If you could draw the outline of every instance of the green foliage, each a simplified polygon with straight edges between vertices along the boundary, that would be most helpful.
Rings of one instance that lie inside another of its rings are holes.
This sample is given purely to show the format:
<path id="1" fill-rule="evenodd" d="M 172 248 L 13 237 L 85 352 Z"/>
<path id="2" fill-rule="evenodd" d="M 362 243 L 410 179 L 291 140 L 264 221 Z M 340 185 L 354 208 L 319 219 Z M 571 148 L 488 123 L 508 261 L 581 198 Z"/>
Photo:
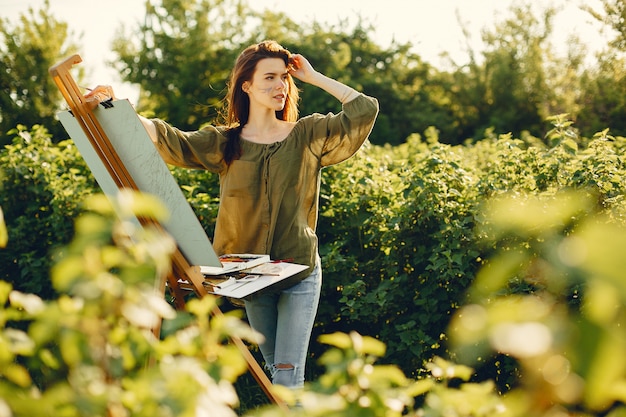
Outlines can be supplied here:
<path id="1" fill-rule="evenodd" d="M 449 69 L 433 67 L 415 54 L 410 43 L 393 43 L 386 49 L 372 41 L 375 25 L 360 19 L 351 27 L 346 19 L 333 26 L 316 22 L 295 22 L 282 13 L 251 11 L 247 2 L 228 0 L 166 0 L 146 3 L 146 17 L 134 28 L 121 28 L 113 44 L 117 59 L 111 63 L 127 81 L 140 87 L 139 108 L 147 114 L 164 118 L 184 129 L 198 128 L 202 123 L 219 121 L 227 79 L 236 56 L 243 47 L 266 38 L 275 38 L 294 51 L 306 54 L 320 71 L 378 97 L 382 110 L 371 137 L 374 144 L 400 144 L 411 134 L 424 132 L 429 126 L 437 126 L 443 143 L 459 144 L 468 139 L 479 140 L 492 128 L 519 136 L 528 131 L 537 136 L 543 136 L 543 119 L 552 114 L 569 112 L 585 137 L 610 126 L 617 133 L 624 135 L 623 106 L 624 79 L 618 38 L 614 49 L 602 54 L 591 68 L 584 68 L 586 52 L 580 39 L 571 39 L 566 56 L 559 56 L 556 47 L 547 41 L 553 33 L 552 21 L 558 11 L 549 7 L 538 12 L 529 3 L 512 6 L 510 15 L 484 31 L 485 51 L 468 50 L 469 63 L 450 63 Z M 42 10 L 21 16 L 19 27 L 5 20 L 0 22 L 4 47 L 0 52 L 0 83 L 4 87 L 0 96 L 0 143 L 8 143 L 7 132 L 19 124 L 28 125 L 43 124 L 57 140 L 67 135 L 54 119 L 60 96 L 47 73 L 47 68 L 76 50 L 66 24 L 52 19 L 47 1 Z M 302 113 L 337 111 L 337 102 L 318 89 L 302 84 Z M 621 2 L 603 1 L 604 13 L 587 9 L 596 18 L 620 33 Z"/>
<path id="2" fill-rule="evenodd" d="M 453 363 L 436 356 L 431 362 L 427 363 L 426 367 L 430 373 L 430 380 L 434 381 L 424 400 L 424 404 L 417 414 L 418 416 L 431 417 L 442 417 L 452 415 L 457 416 L 488 417 L 496 415 L 506 417 L 514 415 L 498 394 L 492 381 L 474 382 L 469 382 L 473 374 L 474 370 L 466 366 Z"/>
<path id="3" fill-rule="evenodd" d="M 119 58 L 114 64 L 125 80 L 140 86 L 140 110 L 163 118 L 184 129 L 194 129 L 207 122 L 219 123 L 228 76 L 237 55 L 244 47 L 267 38 L 275 39 L 294 52 L 303 53 L 319 71 L 378 98 L 382 108 L 370 140 L 375 144 L 402 144 L 412 133 L 423 133 L 431 126 L 437 126 L 443 143 L 459 144 L 469 139 L 481 141 L 490 130 L 510 132 L 517 137 L 529 132 L 538 137 L 544 136 L 544 119 L 553 114 L 568 112 L 576 120 L 583 135 L 588 136 L 609 126 L 621 135 L 625 134 L 622 117 L 624 80 L 620 56 L 613 53 L 599 57 L 597 66 L 585 68 L 586 49 L 580 39 L 574 36 L 567 41 L 570 46 L 564 55 L 550 41 L 557 9 L 550 7 L 539 10 L 530 2 L 513 5 L 505 17 L 483 31 L 484 51 L 468 50 L 469 63 L 450 62 L 449 68 L 436 68 L 414 53 L 412 44 L 394 42 L 385 49 L 373 41 L 374 25 L 360 18 L 352 25 L 347 19 L 334 24 L 322 24 L 318 22 L 296 22 L 283 13 L 270 11 L 252 12 L 247 3 L 228 0 L 165 0 L 147 3 L 146 18 L 136 29 L 122 31 L 112 46 Z M 336 100 L 311 85 L 301 85 L 301 114 L 335 112 L 340 109 Z M 617 23 L 620 8 L 606 9 Z"/>
<path id="4" fill-rule="evenodd" d="M 173 240 L 155 228 L 131 228 L 127 222 L 116 221 L 113 206 L 102 194 L 88 198 L 85 204 L 87 210 L 76 219 L 76 235 L 52 270 L 51 279 L 60 296 L 57 300 L 45 302 L 36 295 L 15 291 L 8 283 L 0 281 L 0 414 L 14 416 L 209 416 L 236 416 L 232 409 L 239 403 L 231 383 L 246 370 L 246 364 L 236 347 L 225 342 L 230 334 L 255 340 L 253 332 L 234 315 L 220 315 L 208 319 L 218 300 L 210 296 L 190 301 L 185 312 L 175 312 L 154 287 L 169 269 L 169 256 L 175 248 Z M 128 193 L 118 199 L 121 211 L 158 219 L 163 218 L 164 207 L 151 196 Z M 155 338 L 152 331 L 164 319 L 162 339 Z"/>
<path id="5" fill-rule="evenodd" d="M 622 52 L 607 51 L 598 56 L 596 67 L 590 69 L 583 74 L 581 83 L 584 87 L 581 96 L 581 101 L 584 105 L 577 116 L 577 123 L 582 131 L 589 132 L 601 131 L 609 127 L 616 132 L 623 132 L 626 128 L 624 119 L 616 116 L 623 113 L 626 108 L 626 102 L 624 98 L 626 93 L 626 70 L 624 69 L 625 59 Z"/>
<path id="6" fill-rule="evenodd" d="M 622 51 L 626 50 L 626 4 L 619 0 L 601 0 L 602 7 L 602 11 L 596 10 L 589 6 L 583 6 L 585 10 L 589 12 L 592 16 L 609 27 L 617 34 L 611 43 L 612 46 Z"/>
<path id="7" fill-rule="evenodd" d="M 351 416 L 372 416 L 401 417 L 414 408 L 416 397 L 429 390 L 433 385 L 431 380 L 418 381 L 407 379 L 397 366 L 374 364 L 386 352 L 384 343 L 369 337 L 363 337 L 357 333 L 353 332 L 349 334 L 339 333 L 325 335 L 320 338 L 320 342 L 333 346 L 319 360 L 325 367 L 326 371 L 317 381 L 307 384 L 304 390 L 294 391 L 279 388 L 278 393 L 292 406 L 299 406 L 286 412 L 272 406 L 253 414 L 260 417 L 299 416 L 326 416 L 330 417 Z"/>
<path id="8" fill-rule="evenodd" d="M 320 307 L 318 333 L 354 330 L 384 340 L 388 347 L 388 353 L 384 360 L 401 365 L 403 371 L 410 375 L 420 374 L 424 360 L 435 355 L 444 356 L 448 348 L 446 330 L 450 317 L 465 300 L 465 291 L 473 281 L 479 268 L 494 252 L 519 242 L 515 240 L 484 244 L 490 233 L 480 226 L 487 222 L 482 213 L 484 199 L 510 193 L 552 196 L 563 189 L 577 189 L 588 194 L 595 203 L 570 221 L 570 228 L 587 212 L 601 211 L 618 222 L 624 222 L 625 162 L 622 156 L 626 139 L 602 132 L 583 146 L 570 121 L 561 116 L 553 119 L 553 127 L 546 140 L 554 145 L 549 148 L 536 138 L 513 139 L 508 135 L 470 145 L 455 147 L 438 143 L 433 131 L 425 143 L 415 136 L 404 145 L 393 148 L 368 147 L 348 162 L 327 170 L 324 175 L 319 230 L 325 275 L 324 302 Z M 515 375 L 514 366 L 505 358 L 484 358 L 491 364 L 498 363 L 499 368 L 492 373 L 505 390 L 513 382 L 506 375 Z M 523 276 L 511 276 L 509 284 L 513 293 L 533 292 L 534 288 L 521 284 Z M 564 296 L 573 297 L 576 287 L 563 288 Z M 528 248 L 534 248 L 537 242 L 523 241 Z"/>
<path id="9" fill-rule="evenodd" d="M 504 403 L 519 416 L 546 416 L 577 411 L 578 415 L 603 415 L 612 409 L 613 415 L 622 415 L 625 411 L 626 362 L 622 353 L 626 347 L 626 334 L 624 330 L 626 291 L 623 278 L 624 259 L 621 253 L 626 225 L 597 207 L 597 197 L 581 191 L 536 195 L 528 194 L 504 195 L 489 202 L 485 207 L 487 237 L 498 249 L 477 276 L 471 290 L 472 302 L 457 311 L 451 324 L 449 335 L 462 362 L 475 363 L 493 350 L 514 358 L 518 361 L 521 374 L 518 385 L 504 396 Z M 516 276 L 536 289 L 532 293 L 510 295 L 506 286 Z M 573 305 L 568 288 L 575 287 L 581 288 L 574 295 L 579 301 Z"/>
<path id="10" fill-rule="evenodd" d="M 338 323 L 343 319 L 347 320 L 342 329 L 353 325 L 361 332 L 379 337 L 389 346 L 388 360 L 394 363 L 403 363 L 407 372 L 414 372 L 421 368 L 421 362 L 405 358 L 425 358 L 441 348 L 441 337 L 450 313 L 458 303 L 476 268 L 478 252 L 472 246 L 472 210 L 476 196 L 472 187 L 476 181 L 472 174 L 461 168 L 457 157 L 451 156 L 450 146 L 437 144 L 429 148 L 415 139 L 387 154 L 372 148 L 367 156 L 357 157 L 352 163 L 334 168 L 328 173 L 335 188 L 325 192 L 325 204 L 321 214 L 320 225 L 327 291 L 332 292 L 340 291 L 339 301 L 341 308 L 336 316 L 328 319 L 328 323 Z M 376 151 L 385 156 L 375 159 Z"/>
<path id="11" fill-rule="evenodd" d="M 215 119 L 221 110 L 228 76 L 237 55 L 249 41 L 247 24 L 250 13 L 247 7 L 240 2 L 231 0 L 162 0 L 160 4 L 146 3 L 146 16 L 142 24 L 130 34 L 122 33 L 114 40 L 113 48 L 118 56 L 115 66 L 126 81 L 136 84 L 141 88 L 139 106 L 141 110 L 168 120 L 182 129 L 196 129 L 202 124 Z"/>
<path id="12" fill-rule="evenodd" d="M 375 364 L 386 355 L 385 342 L 353 332 L 320 336 L 320 342 L 331 346 L 319 359 L 325 373 L 296 391 L 273 387 L 294 408 L 286 409 L 272 405 L 253 410 L 250 415 L 269 417 L 290 416 L 466 416 L 547 417 L 557 415 L 620 415 L 625 412 L 626 362 L 623 357 L 626 341 L 624 329 L 626 292 L 622 251 L 626 224 L 598 205 L 596 196 L 582 190 L 550 193 L 502 193 L 481 205 L 478 231 L 487 246 L 496 248 L 471 285 L 468 303 L 456 311 L 448 329 L 451 351 L 461 363 L 478 364 L 491 352 L 507 355 L 519 362 L 521 377 L 517 385 L 502 394 L 491 379 L 476 380 L 475 369 L 437 357 L 424 361 L 424 373 L 417 379 L 407 378 L 397 365 Z M 161 219 L 166 211 L 153 197 L 129 192 L 119 196 L 117 211 L 103 195 L 91 196 L 84 204 L 86 211 L 76 219 L 76 235 L 52 270 L 51 277 L 60 298 L 46 302 L 36 295 L 13 290 L 10 284 L 0 281 L 0 412 L 12 416 L 170 416 L 233 415 L 239 401 L 232 385 L 245 370 L 246 364 L 234 345 L 224 343 L 232 334 L 254 340 L 255 334 L 233 314 L 208 318 L 217 301 L 209 296 L 189 302 L 186 311 L 175 312 L 153 288 L 169 269 L 169 257 L 175 246 L 171 238 L 155 228 L 131 228 L 127 222 L 114 220 L 118 212 Z M 536 289 L 530 294 L 510 294 L 509 282 L 520 276 Z M 582 284 L 581 303 L 573 307 L 563 289 L 569 284 Z M 150 332 L 164 318 L 162 338 L 158 339 Z"/>
<path id="13" fill-rule="evenodd" d="M 73 143 L 68 140 L 55 144 L 47 130 L 41 126 L 35 126 L 29 131 L 23 126 L 12 131 L 13 143 L 4 147 L 0 153 L 0 204 L 3 208 L 9 239 L 8 247 L 0 251 L 0 279 L 11 283 L 16 290 L 35 293 L 45 298 L 49 298 L 54 294 L 47 277 L 54 249 L 58 246 L 69 242 L 73 234 L 73 221 L 77 214 L 80 201 L 87 195 L 97 190 L 95 181 Z"/>
<path id="14" fill-rule="evenodd" d="M 254 410 L 250 416 L 470 416 L 545 417 L 572 412 L 584 416 L 624 413 L 626 375 L 624 318 L 626 295 L 622 274 L 624 269 L 622 253 L 626 224 L 598 205 L 596 196 L 584 191 L 550 193 L 503 193 L 481 205 L 481 224 L 477 229 L 487 246 L 496 248 L 471 285 L 469 303 L 456 311 L 448 329 L 452 354 L 462 363 L 478 364 L 493 351 L 517 359 L 521 375 L 517 385 L 501 394 L 491 379 L 476 380 L 475 369 L 436 357 L 424 362 L 424 373 L 417 379 L 407 378 L 398 366 L 375 363 L 386 355 L 385 343 L 357 332 L 323 335 L 319 342 L 333 346 L 318 359 L 326 371 L 298 392 L 274 387 L 279 395 L 296 408 L 284 409 L 273 405 Z M 113 218 L 120 212 L 160 219 L 167 213 L 153 197 L 130 192 L 119 196 L 117 211 L 103 195 L 91 196 L 84 205 L 87 210 L 76 219 L 76 235 L 52 270 L 51 279 L 61 297 L 45 303 L 40 297 L 14 290 L 9 283 L 0 282 L 1 325 L 0 342 L 0 412 L 16 417 L 45 415 L 84 416 L 234 415 L 238 400 L 232 384 L 245 370 L 245 363 L 234 345 L 224 343 L 230 335 L 254 339 L 254 334 L 234 315 L 208 317 L 217 300 L 209 296 L 189 302 L 186 312 L 175 312 L 154 289 L 154 282 L 162 280 L 169 269 L 169 255 L 175 247 L 172 239 L 153 227 L 135 228 Z M 530 294 L 510 294 L 510 282 L 519 276 L 536 289 Z M 582 282 L 581 303 L 573 307 L 564 288 Z M 162 338 L 157 340 L 151 331 L 164 318 Z"/>
<path id="15" fill-rule="evenodd" d="M 522 238 L 514 233 L 497 240 L 483 211 L 484 199 L 528 194 L 549 197 L 567 189 L 577 189 L 588 195 L 591 203 L 572 212 L 564 230 L 571 231 L 591 213 L 600 212 L 619 224 L 625 221 L 624 151 L 626 139 L 604 131 L 589 139 L 579 138 L 572 123 L 564 114 L 552 118 L 553 127 L 544 141 L 527 135 L 520 140 L 506 134 L 463 146 L 441 145 L 435 129 L 428 130 L 425 140 L 416 135 L 399 147 L 366 146 L 350 161 L 323 171 L 319 231 L 324 267 L 324 291 L 314 335 L 353 331 L 384 341 L 388 350 L 382 362 L 398 364 L 403 373 L 412 377 L 424 375 L 426 361 L 435 356 L 452 356 L 447 331 L 451 316 L 467 301 L 466 292 L 484 263 L 500 266 L 496 253 L 518 254 L 514 247 L 540 251 L 545 237 Z M 2 165 L 2 206 L 7 226 L 8 246 L 0 251 L 5 279 L 18 290 L 52 298 L 47 273 L 57 247 L 70 241 L 72 222 L 78 212 L 79 198 L 97 192 L 97 186 L 70 141 L 53 144 L 45 130 L 38 127 L 29 132 L 20 127 L 13 143 L 0 154 Z M 172 170 L 210 236 L 218 206 L 218 178 L 202 171 Z M 518 385 L 520 368 L 514 358 L 496 353 L 484 356 L 475 368 L 478 376 L 494 380 L 499 390 L 507 391 Z M 528 280 L 531 270 L 508 275 L 505 281 L 494 284 L 505 287 L 508 294 L 527 294 L 542 289 L 542 282 Z M 583 288 L 580 283 L 563 278 L 561 299 L 572 307 L 579 305 Z M 313 343 L 309 377 L 317 377 L 323 370 L 315 363 L 323 354 L 321 345 Z M 533 218 L 549 218 L 528 208 L 526 213 Z M 512 269 L 518 257 L 499 267 Z"/>
<path id="16" fill-rule="evenodd" d="M 280 12 L 252 12 L 246 3 L 227 0 L 170 0 L 147 4 L 145 21 L 135 29 L 122 31 L 112 46 L 120 58 L 114 64 L 126 81 L 136 84 L 141 88 L 140 110 L 167 120 L 184 129 L 194 129 L 207 122 L 219 123 L 227 79 L 237 54 L 245 47 L 266 38 L 275 39 L 293 51 L 305 54 L 318 70 L 378 98 L 381 105 L 381 111 L 371 138 L 373 144 L 401 144 L 412 134 L 425 132 L 430 126 L 437 126 L 443 143 L 458 144 L 468 139 L 480 140 L 491 130 L 510 132 L 517 137 L 529 132 L 538 137 L 544 136 L 544 119 L 553 114 L 568 112 L 577 122 L 582 134 L 588 136 L 609 126 L 618 133 L 625 134 L 621 115 L 624 79 L 619 63 L 622 58 L 614 53 L 600 56 L 597 65 L 590 68 L 585 67 L 586 50 L 580 39 L 573 36 L 564 55 L 549 41 L 554 31 L 552 23 L 558 12 L 552 6 L 539 11 L 529 3 L 512 6 L 508 15 L 483 32 L 484 51 L 468 50 L 469 63 L 450 63 L 449 69 L 439 69 L 425 62 L 413 52 L 411 43 L 395 43 L 384 49 L 372 40 L 375 26 L 360 18 L 352 25 L 346 19 L 333 25 L 316 22 L 296 22 Z M 301 113 L 338 111 L 339 107 L 335 100 L 319 89 L 308 85 L 301 85 Z"/>
<path id="17" fill-rule="evenodd" d="M 219 207 L 219 176 L 205 171 L 184 169 L 176 167 L 171 167 L 172 174 L 176 180 L 181 186 L 182 191 L 192 207 L 208 236 L 213 236 L 217 214 Z"/>
<path id="18" fill-rule="evenodd" d="M 145 22 L 132 31 L 118 35 L 113 47 L 119 58 L 115 65 L 126 81 L 136 84 L 141 88 L 139 107 L 143 112 L 163 118 L 183 129 L 195 129 L 207 122 L 220 123 L 227 80 L 237 55 L 247 46 L 267 38 L 275 39 L 292 51 L 304 54 L 320 72 L 344 82 L 378 98 L 381 104 L 381 113 L 372 135 L 374 143 L 402 143 L 407 136 L 414 132 L 422 131 L 432 124 L 438 124 L 448 137 L 455 137 L 458 132 L 434 70 L 411 51 L 411 45 L 395 43 L 385 50 L 371 40 L 374 27 L 360 20 L 351 28 L 345 20 L 336 25 L 323 25 L 317 22 L 295 22 L 283 14 L 267 11 L 260 13 L 252 12 L 245 2 L 226 0 L 169 1 L 147 5 Z M 299 85 L 302 90 L 301 114 L 336 112 L 341 109 L 336 100 L 318 88 L 308 85 Z"/>
<path id="19" fill-rule="evenodd" d="M 57 140 L 68 137 L 60 124 L 55 119 L 55 114 L 60 105 L 61 94 L 48 73 L 48 68 L 76 51 L 76 46 L 71 40 L 67 23 L 54 19 L 51 14 L 49 0 L 46 0 L 42 9 L 36 12 L 31 8 L 28 14 L 19 16 L 19 27 L 7 19 L 0 18 L 0 39 L 3 47 L 0 47 L 0 146 L 11 142 L 11 132 L 18 124 L 27 126 L 44 125 Z M 80 70 L 79 79 L 83 74 Z"/>
<path id="20" fill-rule="evenodd" d="M 543 120 L 553 113 L 566 111 L 573 112 L 573 108 L 561 109 L 559 101 L 576 94 L 576 86 L 567 84 L 577 79 L 580 59 L 574 54 L 566 59 L 555 58 L 548 39 L 553 31 L 552 24 L 556 12 L 555 8 L 548 8 L 538 17 L 529 3 L 512 6 L 508 17 L 495 23 L 495 29 L 483 31 L 483 40 L 486 46 L 479 59 L 473 50 L 470 55 L 470 64 L 459 68 L 451 74 L 451 84 L 447 89 L 450 99 L 455 105 L 455 115 L 461 126 L 461 140 L 468 138 L 480 140 L 488 129 L 507 132 L 519 137 L 525 130 L 539 136 L 543 134 Z M 569 78 L 563 80 L 563 67 L 569 68 Z M 559 91 L 564 82 L 569 93 L 561 95 Z"/>
<path id="21" fill-rule="evenodd" d="M 0 248 L 5 248 L 7 244 L 8 240 L 8 233 L 6 227 L 6 225 L 4 220 L 4 216 L 1 206 L 0 209 Z"/>
<path id="22" fill-rule="evenodd" d="M 29 131 L 22 125 L 12 132 L 14 143 L 5 147 L 0 153 L 0 207 L 4 207 L 8 244 L 6 249 L 0 251 L 0 279 L 11 283 L 16 290 L 35 293 L 45 298 L 54 297 L 54 291 L 47 276 L 57 248 L 68 243 L 74 233 L 73 223 L 80 209 L 80 203 L 86 196 L 100 191 L 90 171 L 71 140 L 54 143 L 51 136 L 43 126 L 35 126 Z M 217 177 L 206 172 L 173 168 L 172 172 L 209 235 L 212 236 L 218 207 L 219 186 Z M 3 234 L 0 229 L 0 243 Z"/>

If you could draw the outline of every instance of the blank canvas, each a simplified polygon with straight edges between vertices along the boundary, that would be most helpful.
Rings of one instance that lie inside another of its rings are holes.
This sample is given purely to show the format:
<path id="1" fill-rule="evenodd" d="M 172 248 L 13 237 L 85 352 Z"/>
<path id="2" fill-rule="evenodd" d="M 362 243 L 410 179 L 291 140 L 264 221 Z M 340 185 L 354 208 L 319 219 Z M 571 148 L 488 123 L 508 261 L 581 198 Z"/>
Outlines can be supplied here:
<path id="1" fill-rule="evenodd" d="M 99 106 L 93 112 L 116 152 L 140 191 L 154 195 L 162 201 L 170 212 L 170 219 L 161 225 L 176 241 L 181 251 L 189 263 L 193 265 L 221 267 L 219 259 L 214 251 L 210 240 L 182 191 L 155 147 L 134 109 L 128 100 L 115 100 L 110 108 Z M 104 193 L 110 197 L 115 197 L 119 191 L 116 184 L 77 121 L 68 110 L 57 115 L 88 165 Z"/>

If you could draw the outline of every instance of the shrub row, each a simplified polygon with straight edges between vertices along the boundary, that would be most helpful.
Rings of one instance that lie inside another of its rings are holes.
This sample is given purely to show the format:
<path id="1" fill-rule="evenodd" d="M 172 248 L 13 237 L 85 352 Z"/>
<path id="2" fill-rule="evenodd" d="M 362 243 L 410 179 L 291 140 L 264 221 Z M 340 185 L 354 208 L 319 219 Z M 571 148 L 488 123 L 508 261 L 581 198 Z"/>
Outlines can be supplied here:
<path id="1" fill-rule="evenodd" d="M 547 143 L 530 135 L 519 139 L 504 134 L 460 146 L 441 145 L 435 129 L 410 137 L 405 144 L 395 147 L 367 146 L 350 161 L 323 171 L 319 230 L 325 285 L 314 335 L 354 331 L 382 340 L 388 348 L 384 361 L 399 364 L 408 375 L 419 375 L 425 361 L 436 355 L 449 354 L 446 330 L 453 313 L 466 302 L 466 292 L 485 260 L 493 253 L 507 246 L 507 240 L 491 241 L 481 211 L 485 199 L 504 194 L 554 195 L 565 189 L 580 189 L 593 196 L 595 204 L 589 211 L 608 213 L 614 221 L 623 222 L 626 169 L 623 156 L 626 139 L 609 135 L 606 131 L 588 139 L 578 137 L 568 121 L 556 116 Z M 18 127 L 13 144 L 0 151 L 1 181 L 0 205 L 3 209 L 9 235 L 9 246 L 0 252 L 0 279 L 9 282 L 20 291 L 37 293 L 46 298 L 56 297 L 49 283 L 49 269 L 57 247 L 68 243 L 73 233 L 73 221 L 85 196 L 100 191 L 71 140 L 55 144 L 42 128 L 27 129 Z M 218 203 L 218 179 L 213 175 L 199 171 L 171 169 L 208 233 L 212 234 Z M 515 286 L 518 277 L 512 277 L 509 292 L 533 291 L 527 284 Z M 319 358 L 323 348 L 314 342 L 311 350 L 313 358 Z M 309 373 L 315 375 L 320 371 L 314 367 Z M 573 219 L 570 228 L 579 220 Z"/>

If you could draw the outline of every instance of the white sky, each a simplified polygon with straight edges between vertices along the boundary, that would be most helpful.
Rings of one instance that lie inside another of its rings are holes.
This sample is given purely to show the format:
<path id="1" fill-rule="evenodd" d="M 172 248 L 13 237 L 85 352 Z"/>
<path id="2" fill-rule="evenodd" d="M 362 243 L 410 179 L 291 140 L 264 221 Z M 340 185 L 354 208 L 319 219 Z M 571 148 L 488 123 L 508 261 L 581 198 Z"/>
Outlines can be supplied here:
<path id="1" fill-rule="evenodd" d="M 313 20 L 324 23 L 335 23 L 340 19 L 359 15 L 375 26 L 376 30 L 373 35 L 378 43 L 385 48 L 394 37 L 399 42 L 412 42 L 417 54 L 434 65 L 440 64 L 439 57 L 440 52 L 449 52 L 460 64 L 466 60 L 463 50 L 464 38 L 457 20 L 457 12 L 470 32 L 474 47 L 480 50 L 482 29 L 493 30 L 495 21 L 501 21 L 507 14 L 507 10 L 516 0 L 313 0 L 306 1 L 290 0 L 249 0 L 249 5 L 258 10 L 271 9 L 284 12 L 297 22 L 307 22 Z M 126 97 L 134 101 L 136 94 L 132 88 L 122 84 L 117 74 L 103 63 L 113 57 L 110 44 L 115 31 L 120 25 L 133 26 L 143 18 L 146 0 L 50 0 L 51 8 L 56 18 L 68 23 L 82 49 L 80 53 L 85 67 L 88 71 L 87 82 L 93 84 L 110 84 L 115 86 L 116 95 L 121 98 Z M 600 0 L 532 0 L 532 4 L 541 10 L 550 5 L 562 7 L 555 21 L 555 45 L 563 45 L 571 33 L 576 33 L 595 51 L 607 43 L 598 30 L 602 27 L 586 13 L 580 10 L 580 5 L 584 3 L 600 10 Z M 32 7 L 36 10 L 42 8 L 45 0 L 0 0 L 0 17 L 14 19 Z"/>

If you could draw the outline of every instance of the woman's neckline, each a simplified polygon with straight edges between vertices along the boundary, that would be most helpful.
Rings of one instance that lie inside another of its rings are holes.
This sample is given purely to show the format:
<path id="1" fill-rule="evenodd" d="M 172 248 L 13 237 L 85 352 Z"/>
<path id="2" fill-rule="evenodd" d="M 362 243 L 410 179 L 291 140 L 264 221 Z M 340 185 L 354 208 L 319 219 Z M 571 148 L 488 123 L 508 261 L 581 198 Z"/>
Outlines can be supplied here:
<path id="1" fill-rule="evenodd" d="M 251 144 L 258 145 L 266 146 L 267 145 L 273 145 L 285 142 L 285 141 L 291 137 L 296 127 L 299 122 L 299 120 L 298 119 L 291 127 L 291 128 L 287 134 L 281 139 L 271 142 L 259 142 L 252 140 L 246 138 L 241 135 L 239 136 L 241 140 Z"/>

